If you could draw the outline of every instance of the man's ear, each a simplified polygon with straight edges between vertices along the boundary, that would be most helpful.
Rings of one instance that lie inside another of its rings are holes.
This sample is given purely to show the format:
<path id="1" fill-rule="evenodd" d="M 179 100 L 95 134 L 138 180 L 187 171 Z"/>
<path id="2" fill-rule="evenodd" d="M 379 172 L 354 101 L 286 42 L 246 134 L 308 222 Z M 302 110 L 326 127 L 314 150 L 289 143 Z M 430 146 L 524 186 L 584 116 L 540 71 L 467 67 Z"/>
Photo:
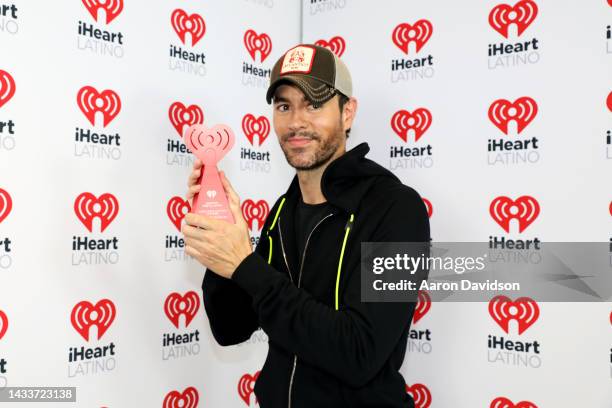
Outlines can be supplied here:
<path id="1" fill-rule="evenodd" d="M 353 121 L 355 117 L 357 111 L 358 105 L 357 99 L 354 97 L 350 97 L 343 107 L 342 118 L 343 125 L 344 131 L 351 129 Z"/>

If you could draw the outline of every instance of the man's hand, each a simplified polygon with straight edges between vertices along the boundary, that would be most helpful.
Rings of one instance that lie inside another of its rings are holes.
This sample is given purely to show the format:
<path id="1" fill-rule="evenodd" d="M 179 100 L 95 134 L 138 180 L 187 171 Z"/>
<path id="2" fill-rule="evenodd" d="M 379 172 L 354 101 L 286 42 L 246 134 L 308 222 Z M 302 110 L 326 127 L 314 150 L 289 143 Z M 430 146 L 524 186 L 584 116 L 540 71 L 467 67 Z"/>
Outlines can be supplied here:
<path id="1" fill-rule="evenodd" d="M 225 176 L 224 172 L 219 172 L 221 181 L 228 198 L 229 206 L 236 223 L 234 224 L 197 214 L 190 213 L 185 216 L 185 223 L 181 229 L 185 237 L 185 252 L 203 265 L 219 275 L 229 279 L 239 264 L 249 255 L 253 252 L 248 227 L 242 215 L 240 204 L 240 199 Z M 195 183 L 199 176 L 201 162 L 196 170 L 196 165 L 194 162 L 194 169 L 189 179 L 189 185 L 188 200 L 199 190 L 199 184 L 195 189 Z"/>

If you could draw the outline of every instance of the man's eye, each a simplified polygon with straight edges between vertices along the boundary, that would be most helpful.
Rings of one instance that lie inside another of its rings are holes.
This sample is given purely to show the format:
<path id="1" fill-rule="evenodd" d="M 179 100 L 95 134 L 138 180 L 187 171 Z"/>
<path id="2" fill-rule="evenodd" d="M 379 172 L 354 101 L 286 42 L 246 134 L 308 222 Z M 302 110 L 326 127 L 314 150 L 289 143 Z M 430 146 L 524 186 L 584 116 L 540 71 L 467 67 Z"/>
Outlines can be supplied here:
<path id="1" fill-rule="evenodd" d="M 309 104 L 308 107 L 308 109 L 313 110 L 317 110 L 321 108 L 321 105 L 317 104 Z"/>
<path id="2" fill-rule="evenodd" d="M 281 104 L 277 105 L 277 110 L 284 112 L 285 111 L 288 109 L 288 105 L 284 104 Z"/>

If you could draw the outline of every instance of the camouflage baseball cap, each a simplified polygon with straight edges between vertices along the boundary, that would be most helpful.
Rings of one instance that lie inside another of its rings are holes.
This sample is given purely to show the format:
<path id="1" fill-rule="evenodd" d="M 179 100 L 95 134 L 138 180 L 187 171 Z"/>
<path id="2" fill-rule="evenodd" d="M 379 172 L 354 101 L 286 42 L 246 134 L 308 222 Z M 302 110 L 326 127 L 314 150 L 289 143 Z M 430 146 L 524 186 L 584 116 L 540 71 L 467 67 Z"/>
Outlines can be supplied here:
<path id="1" fill-rule="evenodd" d="M 320 105 L 331 99 L 338 91 L 348 97 L 352 97 L 352 80 L 347 67 L 332 51 L 324 47 L 310 44 L 301 44 L 289 50 L 277 61 L 272 70 L 270 82 L 265 99 L 270 105 L 276 88 L 283 83 L 288 83 L 296 86 L 303 92 L 312 104 Z"/>

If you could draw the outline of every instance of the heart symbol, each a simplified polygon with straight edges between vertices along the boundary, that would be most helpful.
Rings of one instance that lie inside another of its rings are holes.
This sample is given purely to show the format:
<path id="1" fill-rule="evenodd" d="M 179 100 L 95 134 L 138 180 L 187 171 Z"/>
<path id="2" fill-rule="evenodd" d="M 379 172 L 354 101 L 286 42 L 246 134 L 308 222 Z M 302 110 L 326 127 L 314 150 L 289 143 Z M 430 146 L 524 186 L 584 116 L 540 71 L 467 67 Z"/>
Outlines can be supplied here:
<path id="1" fill-rule="evenodd" d="M 11 99 L 15 93 L 16 87 L 13 77 L 7 72 L 3 70 L 0 70 L 0 108 Z"/>
<path id="2" fill-rule="evenodd" d="M 8 328 L 8 319 L 5 313 L 1 310 L 0 311 L 0 339 L 2 339 L 6 332 Z"/>
<path id="3" fill-rule="evenodd" d="M 432 115 L 428 109 L 424 108 L 418 108 L 412 112 L 412 113 L 406 110 L 399 110 L 391 117 L 391 127 L 400 138 L 405 142 L 407 142 L 408 135 L 408 131 L 412 129 L 415 135 L 415 141 L 418 141 L 431 125 L 432 121 Z"/>
<path id="4" fill-rule="evenodd" d="M 0 223 L 8 216 L 11 211 L 12 207 L 12 201 L 11 197 L 7 191 L 1 188 L 0 189 Z"/>
<path id="5" fill-rule="evenodd" d="M 214 190 L 208 190 L 206 193 L 208 198 L 212 199 L 216 196 L 217 192 Z"/>
<path id="6" fill-rule="evenodd" d="M 180 197 L 176 196 L 170 199 L 167 205 L 167 214 L 170 219 L 177 229 L 179 231 L 181 231 L 181 223 L 184 217 L 187 212 L 191 211 L 191 207 L 188 200 L 184 200 Z"/>
<path id="7" fill-rule="evenodd" d="M 188 327 L 191 322 L 196 315 L 200 305 L 200 299 L 197 293 L 193 291 L 189 291 L 183 295 L 175 292 L 171 293 L 166 299 L 164 306 L 165 314 L 178 330 L 179 326 L 179 319 L 181 315 L 185 315 L 185 327 Z"/>
<path id="8" fill-rule="evenodd" d="M 431 394 L 429 390 L 425 385 L 417 383 L 410 386 L 406 384 L 405 388 L 407 393 L 411 395 L 413 399 L 415 404 L 415 408 L 429 408 L 431 404 L 432 398 Z"/>
<path id="9" fill-rule="evenodd" d="M 183 103 L 177 101 L 170 106 L 168 114 L 170 121 L 180 136 L 182 135 L 185 125 L 203 124 L 204 120 L 204 114 L 202 109 L 197 105 L 191 105 L 187 108 Z"/>
<path id="10" fill-rule="evenodd" d="M 415 324 L 424 316 L 425 316 L 431 307 L 431 299 L 427 291 L 421 290 L 418 293 L 418 300 L 415 309 L 413 317 L 413 324 Z"/>
<path id="11" fill-rule="evenodd" d="M 75 199 L 74 206 L 74 210 L 77 217 L 90 232 L 92 232 L 94 218 L 99 217 L 101 221 L 101 232 L 103 232 L 117 216 L 119 208 L 119 204 L 117 198 L 113 195 L 109 193 L 103 193 L 98 199 L 92 193 L 84 192 Z"/>
<path id="12" fill-rule="evenodd" d="M 238 384 L 238 391 L 239 395 L 248 406 L 250 406 L 250 396 L 254 391 L 254 387 L 258 377 L 259 377 L 260 371 L 256 371 L 255 375 L 246 374 L 241 377 Z M 256 402 L 257 405 L 257 399 Z"/>
<path id="13" fill-rule="evenodd" d="M 190 32 L 191 36 L 192 48 L 196 45 L 204 35 L 206 30 L 206 25 L 204 19 L 200 15 L 196 13 L 189 15 L 182 9 L 176 9 L 171 16 L 171 24 L 183 44 L 187 45 L 186 40 L 186 34 Z"/>
<path id="14" fill-rule="evenodd" d="M 516 320 L 518 324 L 518 334 L 520 335 L 537 321 L 540 313 L 538 304 L 532 299 L 528 297 L 521 297 L 513 301 L 510 298 L 500 295 L 493 298 L 489 303 L 489 313 L 496 323 L 507 333 L 509 333 L 509 324 L 510 320 Z"/>
<path id="15" fill-rule="evenodd" d="M 339 58 L 344 54 L 346 44 L 344 39 L 340 36 L 336 36 L 327 41 L 323 39 L 319 40 L 314 44 L 330 49 Z"/>
<path id="16" fill-rule="evenodd" d="M 108 24 L 116 18 L 121 12 L 123 8 L 123 0 L 82 0 L 83 3 L 94 19 L 94 20 L 98 21 L 98 10 L 102 8 L 105 12 L 106 18 L 106 24 Z"/>
<path id="17" fill-rule="evenodd" d="M 508 29 L 511 24 L 516 24 L 518 30 L 516 35 L 520 36 L 529 26 L 535 19 L 538 13 L 538 8 L 536 2 L 529 0 L 518 1 L 514 6 L 503 4 L 498 5 L 492 9 L 489 15 L 489 22 L 490 26 L 507 39 L 509 35 Z"/>
<path id="18" fill-rule="evenodd" d="M 408 23 L 402 23 L 396 26 L 392 34 L 392 39 L 395 45 L 399 48 L 407 55 L 409 51 L 409 42 L 415 41 L 417 54 L 420 50 L 427 42 L 431 38 L 433 30 L 433 26 L 431 22 L 427 20 L 420 20 L 412 25 Z"/>
<path id="19" fill-rule="evenodd" d="M 205 165 L 215 166 L 233 146 L 235 141 L 235 137 L 233 132 L 229 126 L 221 124 L 208 128 L 200 123 L 189 127 L 183 135 L 184 142 L 190 151 L 194 153 Z"/>
<path id="20" fill-rule="evenodd" d="M 199 400 L 199 395 L 197 390 L 193 387 L 188 387 L 181 393 L 175 390 L 168 393 L 164 399 L 163 404 L 163 408 L 197 408 Z"/>
<path id="21" fill-rule="evenodd" d="M 254 139 L 256 135 L 259 140 L 259 146 L 261 146 L 268 136 L 270 131 L 270 122 L 265 116 L 261 116 L 258 118 L 251 114 L 248 114 L 243 117 L 242 128 L 247 138 L 252 145 L 254 145 Z"/>
<path id="22" fill-rule="evenodd" d="M 527 401 L 522 401 L 516 404 L 515 404 L 509 399 L 503 397 L 499 397 L 492 401 L 489 408 L 537 408 L 537 406 L 531 402 Z"/>
<path id="23" fill-rule="evenodd" d="M 87 301 L 82 301 L 75 305 L 71 314 L 71 322 L 76 331 L 87 341 L 89 341 L 89 332 L 91 326 L 97 326 L 98 341 L 103 336 L 114 320 L 116 313 L 116 309 L 114 303 L 107 299 L 101 299 L 95 306 L 91 303 Z"/>

